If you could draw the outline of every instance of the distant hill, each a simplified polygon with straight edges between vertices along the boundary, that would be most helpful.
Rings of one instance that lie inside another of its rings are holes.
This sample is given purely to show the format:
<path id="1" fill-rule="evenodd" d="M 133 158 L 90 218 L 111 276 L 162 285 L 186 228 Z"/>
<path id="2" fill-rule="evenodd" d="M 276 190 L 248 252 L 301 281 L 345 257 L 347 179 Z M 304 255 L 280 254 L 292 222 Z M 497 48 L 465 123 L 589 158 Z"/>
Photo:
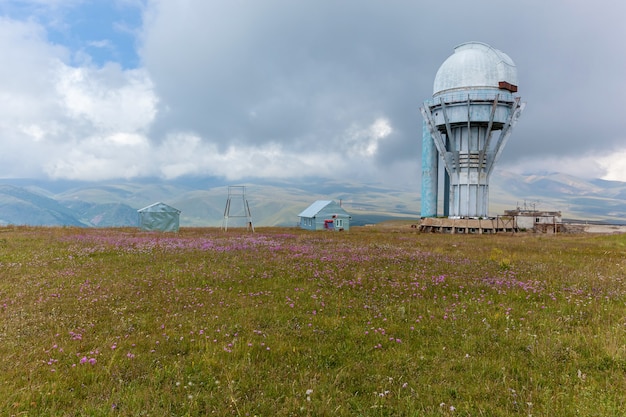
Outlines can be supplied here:
<path id="1" fill-rule="evenodd" d="M 511 206 L 514 200 L 517 206 L 525 205 L 545 210 L 560 210 L 565 218 L 613 222 L 618 223 L 626 223 L 626 183 L 622 182 L 597 179 L 587 180 L 560 173 L 550 173 L 527 175 L 519 175 L 506 172 L 495 172 L 491 180 L 490 187 L 492 192 L 490 201 L 492 210 L 496 208 L 502 209 Z"/>
<path id="2" fill-rule="evenodd" d="M 77 226 L 81 227 L 98 226 L 125 226 L 137 224 L 137 215 L 136 210 L 125 204 L 97 204 L 80 201 L 63 201 L 44 195 L 44 192 L 39 193 L 31 191 L 25 188 L 4 184 L 0 184 L 0 225 L 4 225 L 63 226 Z"/>
<path id="3" fill-rule="evenodd" d="M 250 180 L 232 184 L 217 178 L 185 178 L 177 180 L 143 179 L 135 181 L 110 181 L 94 183 L 73 181 L 17 180 L 0 180 L 0 225 L 52 225 L 94 227 L 137 226 L 137 210 L 156 202 L 161 201 L 181 210 L 180 224 L 184 227 L 218 226 L 222 223 L 229 185 L 245 185 L 247 197 L 255 226 L 295 226 L 298 220 L 297 215 L 316 199 L 330 199 L 340 202 L 352 216 L 354 224 L 369 224 L 391 219 L 418 219 L 420 212 L 420 190 L 398 185 L 365 184 L 319 178 L 308 178 L 291 181 L 279 180 Z M 587 180 L 557 173 L 519 175 L 503 171 L 495 171 L 490 183 L 490 211 L 493 216 L 506 210 L 521 207 L 561 211 L 566 218 L 622 223 L 626 223 L 626 183 L 600 180 Z M 228 227 L 243 225 L 243 219 L 230 218 Z"/>
<path id="4" fill-rule="evenodd" d="M 57 225 L 80 226 L 86 226 L 74 214 L 71 209 L 69 209 L 53 199 L 40 194 L 34 193 L 22 188 L 9 185 L 0 185 L 0 224 Z"/>

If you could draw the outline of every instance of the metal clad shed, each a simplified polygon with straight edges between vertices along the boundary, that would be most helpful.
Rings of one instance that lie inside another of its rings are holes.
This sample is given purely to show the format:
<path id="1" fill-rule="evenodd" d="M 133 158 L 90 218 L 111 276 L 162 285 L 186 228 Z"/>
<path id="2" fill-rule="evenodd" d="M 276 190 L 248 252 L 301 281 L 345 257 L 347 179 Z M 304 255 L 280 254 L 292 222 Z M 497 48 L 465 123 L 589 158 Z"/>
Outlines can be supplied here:
<path id="1" fill-rule="evenodd" d="M 300 228 L 308 230 L 332 230 L 336 231 L 349 230 L 351 217 L 340 205 L 333 201 L 329 200 L 317 200 L 298 215 L 300 219 L 299 224 Z"/>
<path id="2" fill-rule="evenodd" d="M 138 210 L 139 220 L 139 227 L 143 230 L 152 231 L 175 232 L 179 231 L 179 216 L 181 211 L 162 202 L 158 202 Z"/>

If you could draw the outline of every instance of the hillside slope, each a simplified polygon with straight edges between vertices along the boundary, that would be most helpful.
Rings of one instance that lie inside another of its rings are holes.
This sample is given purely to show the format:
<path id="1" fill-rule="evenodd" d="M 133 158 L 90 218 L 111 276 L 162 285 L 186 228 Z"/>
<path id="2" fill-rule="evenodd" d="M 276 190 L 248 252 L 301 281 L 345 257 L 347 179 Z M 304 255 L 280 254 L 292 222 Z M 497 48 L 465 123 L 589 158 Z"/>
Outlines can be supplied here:
<path id="1" fill-rule="evenodd" d="M 181 210 L 180 224 L 184 227 L 221 226 L 230 183 L 213 178 L 189 178 L 175 181 L 164 181 L 157 179 L 144 179 L 136 181 L 112 181 L 95 183 L 46 181 L 21 179 L 0 181 L 0 224 L 54 225 L 96 227 L 133 226 L 137 224 L 137 210 L 160 200 Z M 355 225 L 373 223 L 389 219 L 418 219 L 420 214 L 419 190 L 397 184 L 391 187 L 380 184 L 366 184 L 317 178 L 293 180 L 259 180 L 243 182 L 255 226 L 295 226 L 298 220 L 298 214 L 314 201 L 320 199 L 331 199 L 339 202 L 352 215 Z M 626 183 L 600 180 L 587 180 L 557 173 L 519 175 L 504 171 L 495 171 L 490 184 L 490 214 L 497 215 L 508 209 L 522 207 L 561 211 L 564 218 L 626 223 Z M 236 226 L 239 219 L 243 226 L 243 219 L 231 218 L 229 224 Z M 240 202 L 234 197 L 232 206 L 234 210 Z"/>

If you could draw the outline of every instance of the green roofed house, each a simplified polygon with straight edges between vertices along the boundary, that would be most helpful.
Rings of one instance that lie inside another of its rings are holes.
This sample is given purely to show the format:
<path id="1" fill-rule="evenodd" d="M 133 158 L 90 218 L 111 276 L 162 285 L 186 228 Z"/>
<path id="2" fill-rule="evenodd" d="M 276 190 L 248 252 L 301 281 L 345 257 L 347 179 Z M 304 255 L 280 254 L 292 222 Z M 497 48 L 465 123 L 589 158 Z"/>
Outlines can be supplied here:
<path id="1" fill-rule="evenodd" d="M 139 218 L 139 226 L 142 230 L 153 231 L 174 232 L 178 232 L 179 228 L 179 216 L 181 211 L 166 204 L 161 202 L 158 202 L 138 210 Z"/>
<path id="2" fill-rule="evenodd" d="M 312 230 L 325 230 L 338 231 L 349 230 L 351 217 L 340 205 L 333 201 L 327 200 L 317 200 L 298 215 L 300 219 L 299 225 L 301 229 Z"/>

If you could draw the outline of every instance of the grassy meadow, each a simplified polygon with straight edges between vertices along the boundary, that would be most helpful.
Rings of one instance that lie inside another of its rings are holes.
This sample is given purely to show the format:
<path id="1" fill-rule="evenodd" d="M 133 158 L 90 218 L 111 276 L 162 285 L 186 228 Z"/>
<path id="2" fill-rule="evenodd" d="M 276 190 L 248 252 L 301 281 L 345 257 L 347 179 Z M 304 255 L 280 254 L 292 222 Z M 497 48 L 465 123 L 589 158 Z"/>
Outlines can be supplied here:
<path id="1" fill-rule="evenodd" d="M 620 416 L 626 408 L 626 235 L 422 235 L 409 227 L 360 227 L 344 233 L 308 232 L 290 228 L 258 228 L 254 234 L 239 230 L 188 228 L 174 234 L 147 233 L 134 229 L 0 227 L 0 416 L 551 416 Z"/>

